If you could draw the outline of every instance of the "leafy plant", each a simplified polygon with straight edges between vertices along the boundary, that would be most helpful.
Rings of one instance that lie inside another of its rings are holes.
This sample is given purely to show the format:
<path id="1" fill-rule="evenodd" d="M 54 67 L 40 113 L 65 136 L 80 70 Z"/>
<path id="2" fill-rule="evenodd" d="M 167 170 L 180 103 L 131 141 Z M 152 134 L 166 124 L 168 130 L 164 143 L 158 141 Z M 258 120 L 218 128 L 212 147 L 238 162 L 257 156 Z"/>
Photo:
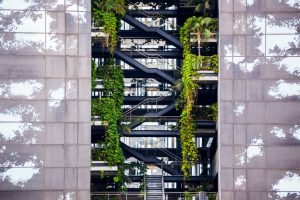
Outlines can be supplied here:
<path id="1" fill-rule="evenodd" d="M 105 97 L 100 99 L 96 99 L 92 100 L 92 115 L 96 116 L 100 116 L 101 121 L 107 124 L 105 132 L 105 136 L 104 141 L 100 141 L 98 145 L 102 147 L 96 153 L 98 159 L 107 161 L 110 166 L 117 165 L 118 169 L 117 175 L 114 177 L 114 181 L 117 186 L 123 190 L 125 189 L 124 161 L 124 157 L 123 152 L 120 146 L 120 129 L 119 131 L 120 124 L 119 122 L 122 116 L 122 112 L 121 108 L 123 103 L 124 97 L 124 76 L 120 66 L 117 66 L 112 63 L 108 65 L 98 66 L 97 77 L 103 79 L 103 85 L 104 89 Z"/>
<path id="2" fill-rule="evenodd" d="M 216 5 L 216 1 L 214 0 L 201 0 L 203 1 L 195 0 L 188 0 L 187 3 L 188 6 L 192 6 L 195 7 L 194 13 L 195 12 L 201 13 L 205 16 L 208 16 L 210 14 L 209 11 L 209 10 L 213 9 Z"/>
<path id="3" fill-rule="evenodd" d="M 216 19 L 211 18 L 207 17 L 197 17 L 193 16 L 193 17 L 187 19 L 187 20 L 184 25 L 180 30 L 180 38 L 185 50 L 189 50 L 190 48 L 190 36 L 191 30 L 196 36 L 196 37 L 198 45 L 198 56 L 202 56 L 200 51 L 201 47 L 201 42 L 210 38 L 213 32 L 216 32 L 216 26 L 217 22 Z"/>
<path id="4" fill-rule="evenodd" d="M 217 194 L 213 193 L 210 193 L 207 195 L 208 199 L 209 200 L 216 200 L 217 198 Z"/>
<path id="5" fill-rule="evenodd" d="M 119 117 L 121 117 L 122 113 L 122 108 L 124 97 L 124 80 L 123 82 L 124 75 L 121 66 L 110 64 L 108 65 L 104 65 L 99 67 L 99 71 L 98 73 L 99 78 L 103 80 L 103 84 L 104 90 L 106 96 L 110 96 L 115 101 L 117 112 L 118 110 Z"/>
<path id="6" fill-rule="evenodd" d="M 196 128 L 195 123 L 195 117 L 194 108 L 198 90 L 198 86 L 197 82 L 192 79 L 199 76 L 197 71 L 202 68 L 203 64 L 210 65 L 211 62 L 216 62 L 215 57 L 205 57 L 201 56 L 200 47 L 201 49 L 201 42 L 208 39 L 211 35 L 214 30 L 214 26 L 211 24 L 216 22 L 214 19 L 205 17 L 192 17 L 188 19 L 180 30 L 180 40 L 183 46 L 183 64 L 181 73 L 182 77 L 182 90 L 180 99 L 178 102 L 182 104 L 182 111 L 180 117 L 180 138 L 182 150 L 182 165 L 181 167 L 185 177 L 189 177 L 190 170 L 199 158 L 198 150 L 197 149 L 194 140 Z M 198 56 L 191 53 L 191 30 L 195 33 L 198 45 Z"/>
<path id="7" fill-rule="evenodd" d="M 212 113 L 208 116 L 210 117 L 216 122 L 217 122 L 218 116 L 218 108 L 217 103 L 215 103 L 210 106 L 211 112 Z"/>
<path id="8" fill-rule="evenodd" d="M 195 69 L 197 66 L 195 62 L 196 57 L 191 54 L 186 54 L 182 69 L 182 77 L 183 89 L 181 95 L 183 106 L 182 112 L 180 116 L 180 138 L 182 150 L 182 170 L 185 177 L 189 177 L 189 171 L 194 164 L 195 164 L 198 159 L 198 152 L 194 140 L 194 134 L 196 129 L 194 121 L 193 112 L 193 108 L 198 89 L 197 85 L 192 79 L 197 73 Z"/>
<path id="9" fill-rule="evenodd" d="M 101 27 L 103 27 L 103 32 L 107 34 L 108 34 L 108 38 L 105 43 L 104 45 L 109 48 L 110 53 L 113 54 L 114 51 L 117 45 L 117 37 L 118 27 L 120 26 L 121 22 L 120 23 L 121 17 L 125 14 L 126 10 L 126 7 L 124 1 L 125 0 L 93 0 L 92 3 L 92 17 L 94 22 L 96 26 Z"/>
<path id="10" fill-rule="evenodd" d="M 184 199 L 187 200 L 192 200 L 193 199 L 193 195 L 190 193 L 186 191 L 185 191 L 183 195 L 184 195 Z"/>
<path id="11" fill-rule="evenodd" d="M 125 14 L 126 10 L 126 8 L 124 0 L 93 0 L 92 3 L 92 8 L 96 10 L 96 9 L 99 10 L 111 13 L 113 13 L 117 15 L 123 16 Z M 92 11 L 94 11 L 93 9 Z"/>
<path id="12" fill-rule="evenodd" d="M 91 86 L 92 90 L 94 90 L 97 84 L 97 69 L 95 60 L 92 59 L 91 66 L 91 74 L 92 72 L 91 77 Z"/>

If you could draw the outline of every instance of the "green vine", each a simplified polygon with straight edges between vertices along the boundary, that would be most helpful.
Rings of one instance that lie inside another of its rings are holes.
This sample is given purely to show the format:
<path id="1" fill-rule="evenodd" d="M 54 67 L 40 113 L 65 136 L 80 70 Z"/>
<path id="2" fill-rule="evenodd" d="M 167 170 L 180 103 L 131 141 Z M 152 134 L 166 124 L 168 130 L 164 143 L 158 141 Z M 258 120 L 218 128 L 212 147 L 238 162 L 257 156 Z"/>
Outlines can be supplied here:
<path id="1" fill-rule="evenodd" d="M 216 122 L 217 122 L 218 116 L 218 108 L 217 103 L 215 103 L 210 106 L 211 112 L 212 113 L 208 116 L 211 118 Z"/>
<path id="2" fill-rule="evenodd" d="M 184 108 L 183 106 L 182 112 L 180 116 L 180 138 L 182 150 L 182 170 L 185 177 L 189 177 L 189 171 L 194 163 L 195 164 L 198 159 L 198 152 L 194 140 L 194 134 L 196 129 L 193 116 L 193 109 L 194 103 L 198 88 L 196 83 L 192 79 L 197 73 L 195 69 L 197 66 L 196 61 L 196 57 L 191 54 L 186 54 L 183 64 L 182 71 L 182 77 L 183 89 L 181 95 L 183 102 Z"/>
<path id="3" fill-rule="evenodd" d="M 122 113 L 122 108 L 124 97 L 124 83 L 123 79 L 124 77 L 123 72 L 121 68 L 121 66 L 113 65 L 102 65 L 104 66 L 99 66 L 99 72 L 98 70 L 99 78 L 103 80 L 103 84 L 104 90 L 106 96 L 110 96 L 115 101 L 117 112 L 118 110 L 119 117 L 121 117 Z"/>
<path id="4" fill-rule="evenodd" d="M 218 73 L 218 55 L 214 55 L 212 56 L 201 56 L 197 58 L 200 59 L 196 61 L 199 63 L 199 70 L 211 70 L 215 72 L 216 73 Z M 201 67 L 200 65 L 201 62 Z"/>
<path id="5" fill-rule="evenodd" d="M 97 83 L 97 69 L 95 60 L 92 59 L 91 66 L 91 87 L 93 91 L 96 87 Z"/>
<path id="6" fill-rule="evenodd" d="M 98 78 L 103 79 L 104 94 L 104 98 L 92 100 L 92 116 L 100 116 L 101 121 L 106 124 L 106 128 L 104 141 L 99 142 L 100 149 L 95 153 L 97 159 L 107 161 L 110 166 L 117 165 L 118 167 L 118 171 L 114 179 L 115 184 L 124 191 L 125 185 L 125 177 L 124 172 L 125 168 L 124 163 L 125 158 L 124 157 L 123 152 L 120 146 L 120 129 L 119 131 L 120 124 L 119 122 L 122 116 L 122 106 L 124 98 L 124 76 L 121 67 L 112 64 L 108 65 L 98 66 L 96 73 Z"/>
<path id="7" fill-rule="evenodd" d="M 97 27 L 103 27 L 103 32 L 107 34 L 108 34 L 108 38 L 105 42 L 105 46 L 110 48 L 109 49 L 109 50 L 112 55 L 117 45 L 117 34 L 119 27 L 121 23 L 120 21 L 122 16 L 124 15 L 126 11 L 126 7 L 124 1 L 125 0 L 95 0 L 93 1 L 92 2 L 92 17 L 94 22 Z"/>
<path id="8" fill-rule="evenodd" d="M 193 199 L 193 195 L 190 193 L 186 191 L 184 193 L 184 199 L 187 200 L 192 200 Z"/>
<path id="9" fill-rule="evenodd" d="M 190 170 L 194 164 L 198 161 L 199 157 L 198 151 L 194 139 L 196 130 L 195 121 L 195 102 L 197 95 L 198 89 L 198 85 L 196 81 L 194 81 L 195 77 L 199 77 L 198 70 L 205 68 L 210 68 L 216 65 L 216 56 L 209 57 L 201 56 L 200 53 L 200 49 L 201 41 L 209 38 L 212 32 L 215 31 L 214 27 L 217 26 L 211 25 L 217 21 L 210 18 L 196 17 L 192 17 L 188 19 L 180 30 L 180 40 L 183 46 L 183 64 L 181 73 L 182 77 L 182 91 L 181 96 L 179 101 L 183 106 L 182 111 L 180 117 L 180 138 L 182 150 L 182 165 L 181 167 L 185 177 L 189 177 Z M 198 43 L 198 56 L 191 53 L 191 29 L 196 36 Z"/>

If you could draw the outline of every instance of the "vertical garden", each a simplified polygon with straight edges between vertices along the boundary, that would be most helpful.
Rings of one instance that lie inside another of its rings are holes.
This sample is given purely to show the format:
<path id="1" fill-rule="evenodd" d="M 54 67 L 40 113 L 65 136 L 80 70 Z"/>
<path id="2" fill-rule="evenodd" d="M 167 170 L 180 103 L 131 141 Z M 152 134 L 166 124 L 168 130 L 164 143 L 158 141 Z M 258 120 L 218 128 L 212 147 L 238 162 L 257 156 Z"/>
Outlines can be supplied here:
<path id="1" fill-rule="evenodd" d="M 217 31 L 217 20 L 209 17 L 194 17 L 188 18 L 180 30 L 180 40 L 183 46 L 183 62 L 181 74 L 182 76 L 182 90 L 180 100 L 183 108 L 180 117 L 180 138 L 182 150 L 182 170 L 185 177 L 189 177 L 190 170 L 195 163 L 199 160 L 199 154 L 197 150 L 194 138 L 196 129 L 195 122 L 195 117 L 197 109 L 195 109 L 198 90 L 199 86 L 197 81 L 202 79 L 198 71 L 203 70 L 212 70 L 218 73 L 218 59 L 217 55 L 207 56 L 202 56 L 200 51 L 205 51 L 205 49 L 201 49 L 201 44 L 214 36 Z M 197 54 L 192 52 L 192 41 L 197 42 Z M 213 112 L 217 111 L 214 105 L 213 108 Z"/>
<path id="2" fill-rule="evenodd" d="M 92 153 L 96 160 L 105 161 L 111 166 L 118 166 L 118 171 L 114 178 L 114 183 L 121 189 L 126 189 L 125 185 L 126 179 L 124 173 L 125 167 L 125 157 L 122 150 L 120 141 L 121 135 L 121 121 L 125 120 L 122 113 L 122 107 L 124 99 L 124 76 L 122 68 L 118 65 L 114 56 L 115 49 L 118 48 L 118 34 L 121 24 L 121 20 L 127 10 L 124 0 L 97 0 L 92 2 L 92 11 L 93 23 L 96 27 L 100 27 L 105 36 L 101 38 L 101 42 L 105 55 L 100 62 L 96 58 L 92 63 L 92 89 L 94 90 L 98 85 L 98 81 L 101 81 L 103 92 L 100 99 L 92 99 L 92 116 L 99 117 L 102 123 L 105 127 L 105 132 L 104 136 L 99 142 L 99 148 Z M 218 20 L 209 16 L 209 5 L 207 0 L 202 3 L 195 5 L 197 13 L 193 16 L 187 19 L 181 27 L 179 31 L 180 40 L 182 47 L 181 83 L 182 87 L 178 101 L 178 108 L 181 113 L 179 123 L 179 135 L 181 151 L 181 172 L 184 176 L 184 180 L 188 180 L 193 166 L 199 162 L 200 158 L 200 154 L 195 142 L 197 127 L 196 123 L 197 119 L 199 91 L 200 83 L 203 75 L 199 71 L 213 71 L 213 73 L 218 73 L 218 57 L 216 54 L 212 55 L 207 55 L 206 50 L 206 43 L 217 38 Z M 217 119 L 217 106 L 214 104 L 210 106 L 207 118 L 216 121 Z"/>
<path id="3" fill-rule="evenodd" d="M 125 5 L 123 0 L 94 0 L 92 3 L 92 13 L 93 25 L 96 27 L 101 27 L 103 32 L 107 35 L 103 38 L 102 46 L 109 49 L 109 54 L 106 59 L 102 63 L 104 64 L 98 65 L 95 59 L 92 62 L 92 91 L 97 85 L 97 79 L 102 80 L 103 90 L 102 98 L 92 100 L 92 116 L 99 116 L 103 124 L 105 124 L 105 137 L 99 143 L 100 148 L 94 151 L 93 155 L 96 160 L 107 161 L 110 166 L 118 166 L 118 171 L 113 180 L 119 189 L 124 189 L 125 176 L 124 175 L 124 157 L 123 152 L 120 146 L 120 121 L 122 117 L 122 108 L 124 97 L 124 77 L 123 72 L 120 66 L 115 64 L 114 51 L 117 45 L 118 40 L 117 35 L 121 22 L 120 21 L 125 12 Z"/>

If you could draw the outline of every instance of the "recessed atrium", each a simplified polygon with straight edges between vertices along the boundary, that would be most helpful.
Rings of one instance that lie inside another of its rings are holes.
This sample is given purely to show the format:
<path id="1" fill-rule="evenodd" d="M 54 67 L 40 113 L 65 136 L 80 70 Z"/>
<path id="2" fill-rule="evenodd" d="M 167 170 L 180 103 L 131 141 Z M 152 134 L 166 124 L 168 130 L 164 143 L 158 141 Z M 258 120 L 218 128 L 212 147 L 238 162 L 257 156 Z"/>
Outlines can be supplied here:
<path id="1" fill-rule="evenodd" d="M 94 76 L 92 80 L 93 86 L 92 91 L 92 162 L 91 183 L 92 199 L 103 199 L 108 196 L 124 198 L 159 199 L 198 198 L 199 194 L 204 195 L 211 199 L 215 199 L 218 186 L 216 165 L 217 131 L 218 53 L 217 47 L 218 36 L 218 11 L 217 2 L 159 1 L 154 2 L 144 1 L 94 1 L 92 5 L 92 52 Z M 115 119 L 111 122 L 114 108 L 118 109 Z M 109 7 L 116 3 L 121 7 Z"/>

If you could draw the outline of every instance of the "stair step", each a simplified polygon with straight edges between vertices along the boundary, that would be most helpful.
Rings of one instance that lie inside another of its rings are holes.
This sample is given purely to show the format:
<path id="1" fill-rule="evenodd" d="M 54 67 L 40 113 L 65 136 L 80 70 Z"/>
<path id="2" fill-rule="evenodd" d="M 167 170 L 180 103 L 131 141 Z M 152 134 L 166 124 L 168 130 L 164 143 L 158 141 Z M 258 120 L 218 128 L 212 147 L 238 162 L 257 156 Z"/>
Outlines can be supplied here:
<path id="1" fill-rule="evenodd" d="M 146 181 L 146 199 L 149 200 L 162 200 L 163 198 L 163 187 L 162 180 L 163 180 L 161 175 L 149 175 L 145 177 Z"/>

